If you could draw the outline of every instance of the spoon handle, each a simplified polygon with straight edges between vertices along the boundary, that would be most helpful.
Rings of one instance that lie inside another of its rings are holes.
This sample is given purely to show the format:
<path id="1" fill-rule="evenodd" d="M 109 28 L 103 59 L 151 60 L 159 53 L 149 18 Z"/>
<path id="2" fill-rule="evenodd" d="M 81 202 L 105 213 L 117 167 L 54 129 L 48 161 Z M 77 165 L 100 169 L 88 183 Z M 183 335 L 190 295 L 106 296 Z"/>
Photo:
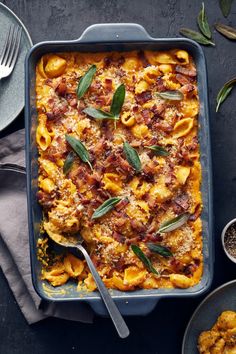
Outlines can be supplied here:
<path id="1" fill-rule="evenodd" d="M 80 245 L 76 245 L 76 248 L 80 250 L 83 254 L 86 260 L 95 282 L 97 286 L 101 296 L 104 302 L 106 307 L 119 335 L 122 338 L 126 338 L 129 334 L 130 333 L 128 328 L 116 305 L 113 300 L 109 292 L 104 284 L 93 263 L 90 257 L 84 247 Z"/>

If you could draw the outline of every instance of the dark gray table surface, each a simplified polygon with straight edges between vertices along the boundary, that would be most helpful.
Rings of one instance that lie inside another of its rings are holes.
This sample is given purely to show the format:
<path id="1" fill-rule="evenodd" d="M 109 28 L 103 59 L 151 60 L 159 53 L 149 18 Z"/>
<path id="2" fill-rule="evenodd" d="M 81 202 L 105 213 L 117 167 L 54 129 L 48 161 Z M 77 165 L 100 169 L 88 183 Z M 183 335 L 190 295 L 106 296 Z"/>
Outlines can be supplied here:
<path id="1" fill-rule="evenodd" d="M 178 354 L 181 350 L 181 344 L 185 328 L 192 313 L 203 297 L 192 299 L 165 299 L 160 301 L 154 311 L 146 317 L 139 317 L 127 318 L 127 323 L 131 332 L 130 338 L 123 340 L 119 339 L 109 319 L 95 318 L 94 325 L 88 325 L 55 319 L 48 319 L 29 327 L 26 323 L 17 305 L 2 273 L 0 275 L 0 354 L 62 354 L 78 353 L 85 354 L 89 353 L 118 354 L 132 353 L 153 354 Z M 2 2 L 10 7 L 23 21 L 31 34 L 34 43 L 44 40 L 65 39 L 74 39 L 80 36 L 83 30 L 88 26 L 94 23 L 119 22 L 135 22 L 143 25 L 153 37 L 177 37 L 179 28 L 183 26 L 190 27 L 197 29 L 196 18 L 202 1 L 194 0 L 161 0 L 122 0 L 118 1 L 106 0 L 50 0 L 46 1 L 6 0 Z M 222 107 L 219 113 L 215 114 L 215 100 L 217 92 L 225 81 L 233 77 L 236 73 L 236 43 L 228 40 L 214 32 L 216 47 L 203 47 L 207 59 L 209 80 L 210 112 L 210 121 L 212 142 L 215 227 L 215 265 L 214 280 L 211 289 L 230 280 L 235 278 L 236 265 L 232 264 L 225 256 L 222 250 L 220 239 L 221 230 L 227 221 L 236 216 L 236 141 L 235 137 L 236 125 L 235 103 L 236 97 L 236 89 Z M 225 23 L 236 26 L 236 0 L 228 19 L 224 19 L 220 11 L 217 0 L 206 0 L 205 4 L 211 25 L 219 20 Z M 0 134 L 0 138 L 23 127 L 24 122 L 23 111 L 13 124 Z"/>

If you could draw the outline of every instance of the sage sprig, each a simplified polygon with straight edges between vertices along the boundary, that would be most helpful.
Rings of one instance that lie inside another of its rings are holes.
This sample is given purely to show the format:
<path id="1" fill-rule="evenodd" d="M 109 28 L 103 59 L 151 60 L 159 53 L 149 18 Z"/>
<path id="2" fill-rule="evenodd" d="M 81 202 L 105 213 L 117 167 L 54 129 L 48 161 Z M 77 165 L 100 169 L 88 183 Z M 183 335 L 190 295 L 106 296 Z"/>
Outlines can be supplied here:
<path id="1" fill-rule="evenodd" d="M 232 90 L 236 82 L 236 77 L 235 77 L 224 84 L 222 88 L 220 90 L 217 96 L 216 101 L 217 101 L 216 112 L 218 112 L 220 106 L 225 100 L 228 96 Z"/>
<path id="2" fill-rule="evenodd" d="M 75 152 L 80 158 L 83 162 L 87 163 L 91 169 L 92 171 L 92 166 L 90 160 L 90 156 L 88 151 L 84 144 L 78 139 L 75 138 L 66 134 L 66 136 L 65 134 L 66 140 Z"/>
<path id="3" fill-rule="evenodd" d="M 153 266 L 150 260 L 149 259 L 137 245 L 131 245 L 131 248 L 134 253 L 142 262 L 149 271 L 157 275 L 159 275 L 159 274 Z"/>
<path id="4" fill-rule="evenodd" d="M 110 108 L 110 112 L 106 112 L 100 109 L 98 109 L 91 107 L 87 107 L 82 111 L 91 117 L 97 119 L 108 119 L 116 121 L 119 120 L 119 115 L 121 111 L 124 102 L 125 96 L 125 88 L 124 84 L 121 84 L 116 90 L 113 96 L 112 103 Z"/>
<path id="5" fill-rule="evenodd" d="M 180 227 L 186 223 L 189 217 L 189 214 L 187 213 L 183 214 L 182 214 L 176 217 L 161 224 L 161 225 L 157 233 L 163 233 L 170 232 Z"/>
<path id="6" fill-rule="evenodd" d="M 113 116 L 111 113 L 103 111 L 104 110 L 97 109 L 92 107 L 88 107 L 83 110 L 84 114 L 85 113 L 91 117 L 99 120 L 108 119 L 114 120 L 118 120 L 118 118 Z"/>
<path id="7" fill-rule="evenodd" d="M 94 65 L 93 64 L 90 68 L 84 75 L 80 80 L 78 84 L 77 91 L 77 96 L 80 100 L 82 98 L 87 91 L 91 84 L 96 71 L 96 66 Z"/>
<path id="8" fill-rule="evenodd" d="M 167 90 L 169 91 L 160 92 L 156 93 L 158 96 L 166 100 L 172 100 L 179 101 L 183 99 L 184 97 L 183 93 L 181 91 L 177 90 Z"/>
<path id="9" fill-rule="evenodd" d="M 164 257 L 171 257 L 173 256 L 172 252 L 168 248 L 164 246 L 158 245 L 152 243 L 148 243 L 147 246 L 149 250 L 160 255 Z"/>
<path id="10" fill-rule="evenodd" d="M 205 9 L 204 3 L 202 3 L 202 7 L 197 19 L 198 25 L 200 29 L 204 36 L 205 36 L 209 39 L 211 39 L 212 36 L 209 24 L 207 18 L 206 14 Z"/>
<path id="11" fill-rule="evenodd" d="M 75 157 L 73 152 L 71 151 L 67 156 L 64 162 L 63 168 L 63 172 L 66 176 L 68 173 L 71 169 L 74 161 L 74 157 Z"/>
<path id="12" fill-rule="evenodd" d="M 128 142 L 124 142 L 123 145 L 123 150 L 125 154 L 127 160 L 132 167 L 138 172 L 140 172 L 142 167 L 141 164 L 141 162 L 139 156 L 137 152 Z"/>
<path id="13" fill-rule="evenodd" d="M 215 25 L 215 29 L 220 33 L 229 39 L 234 40 L 236 40 L 236 28 L 225 25 L 220 23 L 216 23 Z"/>
<path id="14" fill-rule="evenodd" d="M 231 7 L 233 0 L 219 0 L 219 4 L 223 15 L 225 16 L 223 17 L 227 17 L 229 15 L 231 8 Z"/>
<path id="15" fill-rule="evenodd" d="M 100 218 L 101 217 L 114 208 L 114 206 L 122 200 L 122 198 L 118 197 L 112 197 L 107 200 L 101 205 L 96 209 L 92 216 L 92 219 Z"/>
<path id="16" fill-rule="evenodd" d="M 169 152 L 167 150 L 160 146 L 154 145 L 150 146 L 144 146 L 144 147 L 149 149 L 153 151 L 154 151 L 155 154 L 161 156 L 168 156 L 169 154 Z"/>
<path id="17" fill-rule="evenodd" d="M 118 118 L 122 108 L 125 98 L 125 85 L 123 84 L 121 84 L 116 90 L 113 96 L 112 102 L 110 110 L 110 112 L 113 116 Z"/>
<path id="18" fill-rule="evenodd" d="M 214 43 L 207 38 L 205 37 L 200 33 L 196 31 L 186 28 L 181 28 L 179 32 L 184 36 L 191 39 L 196 41 L 197 42 L 204 45 L 210 45 L 215 46 L 215 43 Z"/>

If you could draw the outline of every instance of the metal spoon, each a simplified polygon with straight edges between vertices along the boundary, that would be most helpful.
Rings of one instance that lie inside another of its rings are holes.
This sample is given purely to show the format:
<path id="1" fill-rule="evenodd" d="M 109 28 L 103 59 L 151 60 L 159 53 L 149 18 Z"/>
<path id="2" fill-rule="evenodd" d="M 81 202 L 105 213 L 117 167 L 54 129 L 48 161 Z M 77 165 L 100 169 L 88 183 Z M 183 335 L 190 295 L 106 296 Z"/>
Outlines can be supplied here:
<path id="1" fill-rule="evenodd" d="M 73 237 L 67 238 L 60 235 L 54 233 L 48 232 L 49 237 L 55 242 L 60 245 L 64 247 L 71 248 L 75 248 L 79 250 L 83 255 L 86 261 L 99 291 L 102 298 L 115 327 L 118 333 L 121 338 L 126 338 L 130 333 L 128 328 L 116 305 L 113 300 L 96 269 L 89 255 L 86 250 L 81 244 L 81 240 Z"/>

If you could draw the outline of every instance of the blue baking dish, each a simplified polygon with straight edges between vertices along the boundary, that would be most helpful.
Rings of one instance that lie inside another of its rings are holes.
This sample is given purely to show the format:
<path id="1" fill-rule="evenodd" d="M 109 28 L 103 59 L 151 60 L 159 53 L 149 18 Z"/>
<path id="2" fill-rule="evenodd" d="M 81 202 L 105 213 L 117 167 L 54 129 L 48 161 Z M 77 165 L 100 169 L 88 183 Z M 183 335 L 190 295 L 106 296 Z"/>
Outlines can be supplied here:
<path id="1" fill-rule="evenodd" d="M 203 213 L 202 211 L 204 269 L 202 278 L 199 284 L 189 289 L 143 289 L 130 292 L 124 292 L 116 290 L 111 291 L 113 297 L 123 315 L 144 315 L 150 312 L 156 305 L 160 298 L 173 297 L 191 297 L 199 295 L 207 291 L 211 283 L 213 275 L 213 238 L 212 190 L 211 159 L 208 102 L 208 94 L 206 64 L 202 48 L 194 41 L 183 38 L 152 38 L 143 27 L 137 24 L 96 24 L 87 28 L 79 39 L 71 41 L 62 41 L 44 42 L 34 45 L 27 56 L 25 66 L 25 105 L 26 149 L 27 177 L 28 218 L 29 226 L 29 234 L 31 258 L 32 280 L 36 291 L 41 298 L 51 301 L 87 301 L 97 314 L 106 315 L 106 310 L 98 292 L 84 293 L 76 291 L 76 283 L 70 282 L 58 288 L 54 288 L 40 279 L 41 266 L 36 255 L 36 244 L 40 235 L 39 230 L 42 217 L 42 211 L 36 197 L 37 191 L 38 164 L 36 159 L 38 158 L 35 135 L 37 123 L 37 113 L 35 101 L 35 71 L 36 63 L 43 54 L 53 52 L 77 51 L 84 52 L 123 51 L 140 50 L 166 50 L 174 48 L 181 48 L 190 52 L 194 59 L 197 67 L 200 104 L 199 123 L 199 135 L 202 171 L 202 183 Z"/>

